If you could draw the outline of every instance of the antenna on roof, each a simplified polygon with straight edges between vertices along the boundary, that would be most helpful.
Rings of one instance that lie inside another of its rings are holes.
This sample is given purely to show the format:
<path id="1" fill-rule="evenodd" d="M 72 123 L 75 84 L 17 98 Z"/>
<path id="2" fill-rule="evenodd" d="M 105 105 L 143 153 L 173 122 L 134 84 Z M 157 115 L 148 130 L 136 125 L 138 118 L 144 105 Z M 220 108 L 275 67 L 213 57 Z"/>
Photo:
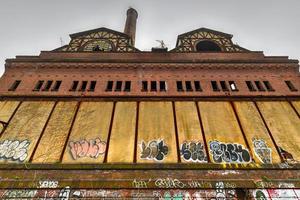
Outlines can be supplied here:
<path id="1" fill-rule="evenodd" d="M 166 46 L 163 40 L 156 40 L 156 42 L 160 43 L 159 49 L 160 48 L 166 48 Z"/>

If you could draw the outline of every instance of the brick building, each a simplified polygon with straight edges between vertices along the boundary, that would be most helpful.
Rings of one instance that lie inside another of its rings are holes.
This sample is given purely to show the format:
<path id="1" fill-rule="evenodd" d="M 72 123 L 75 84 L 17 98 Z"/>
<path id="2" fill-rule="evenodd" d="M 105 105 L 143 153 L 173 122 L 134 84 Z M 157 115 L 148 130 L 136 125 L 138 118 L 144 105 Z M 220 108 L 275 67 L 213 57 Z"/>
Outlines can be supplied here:
<path id="1" fill-rule="evenodd" d="M 175 48 L 168 50 L 163 44 L 149 52 L 141 51 L 135 47 L 135 35 L 138 12 L 131 8 L 127 11 L 127 16 L 124 33 L 106 28 L 100 28 L 69 35 L 71 39 L 69 44 L 51 51 L 43 51 L 37 56 L 20 56 L 6 60 L 4 75 L 0 79 L 0 178 L 0 198 L 22 197 L 29 198 L 37 197 L 50 199 L 59 197 L 63 199 L 94 198 L 204 199 L 245 199 L 276 198 L 295 199 L 300 198 L 299 166 L 300 154 L 300 88 L 298 60 L 292 60 L 287 57 L 264 56 L 263 52 L 251 51 L 233 43 L 232 35 L 204 28 L 199 29 L 179 35 Z"/>

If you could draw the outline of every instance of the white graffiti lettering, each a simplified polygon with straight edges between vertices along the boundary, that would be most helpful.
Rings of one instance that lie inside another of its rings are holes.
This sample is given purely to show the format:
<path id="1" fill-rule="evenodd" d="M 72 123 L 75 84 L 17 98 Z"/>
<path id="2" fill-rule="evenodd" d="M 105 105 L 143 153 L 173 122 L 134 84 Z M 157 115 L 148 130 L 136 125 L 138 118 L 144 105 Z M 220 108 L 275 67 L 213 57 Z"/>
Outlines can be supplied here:
<path id="1" fill-rule="evenodd" d="M 17 161 L 23 162 L 27 157 L 28 155 L 28 153 L 27 153 L 30 142 L 29 140 L 25 140 L 21 141 L 17 140 L 6 140 L 2 142 L 0 142 L 0 157 L 1 159 Z"/>
<path id="2" fill-rule="evenodd" d="M 255 154 L 259 160 L 263 163 L 267 164 L 271 164 L 272 162 L 272 149 L 267 146 L 266 142 L 262 139 L 253 139 L 254 150 Z"/>

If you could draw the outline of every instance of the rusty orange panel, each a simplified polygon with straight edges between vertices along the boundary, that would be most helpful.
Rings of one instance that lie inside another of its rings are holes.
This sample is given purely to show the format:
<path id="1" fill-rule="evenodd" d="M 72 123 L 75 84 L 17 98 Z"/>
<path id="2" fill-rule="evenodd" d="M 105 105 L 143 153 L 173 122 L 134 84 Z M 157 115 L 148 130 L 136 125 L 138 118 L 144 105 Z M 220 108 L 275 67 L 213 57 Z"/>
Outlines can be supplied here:
<path id="1" fill-rule="evenodd" d="M 8 122 L 11 116 L 19 104 L 21 102 L 17 101 L 3 101 L 1 102 L 0 103 L 0 121 L 7 122 Z"/>
<path id="2" fill-rule="evenodd" d="M 296 113 L 288 102 L 284 101 L 266 101 L 262 102 L 256 102 L 274 138 L 276 143 L 282 150 L 282 155 L 287 158 L 287 160 L 292 162 L 294 159 L 300 162 L 300 139 L 299 135 L 300 127 L 300 122 L 299 118 Z"/>
<path id="3" fill-rule="evenodd" d="M 31 155 L 48 118 L 52 109 L 54 105 L 54 102 L 42 101 L 30 101 L 26 102 L 23 102 L 16 113 L 4 132 L 1 138 L 2 145 L 7 146 L 8 150 L 4 152 L 1 152 L 0 157 L 4 159 L 1 162 L 11 161 L 26 162 L 30 159 Z"/>
<path id="4" fill-rule="evenodd" d="M 300 115 L 300 101 L 293 101 L 292 103 L 296 110 L 299 115 Z"/>
<path id="5" fill-rule="evenodd" d="M 21 102 L 17 101 L 0 101 L 0 123 L 1 121 L 0 126 L 0 134 L 4 128 L 4 124 L 2 124 L 3 122 L 6 123 L 7 123 L 12 115 L 19 104 Z"/>
<path id="6" fill-rule="evenodd" d="M 281 161 L 280 157 L 276 148 L 269 134 L 267 129 L 264 124 L 254 103 L 247 101 L 249 102 L 243 101 L 245 102 L 233 102 L 236 110 L 247 140 L 250 146 L 251 151 L 254 156 L 254 160 L 258 163 L 264 163 L 268 164 L 275 163 L 280 163 Z"/>
<path id="7" fill-rule="evenodd" d="M 64 153 L 62 163 L 102 163 L 106 152 L 106 146 L 109 129 L 111 118 L 113 106 L 113 102 L 82 102 L 81 104 L 72 129 L 69 140 L 68 140 L 66 149 Z"/>
<path id="8" fill-rule="evenodd" d="M 175 130 L 173 113 L 172 102 L 141 102 L 139 109 L 138 136 L 137 158 L 137 162 L 141 163 L 150 162 L 159 162 L 176 163 L 178 160 L 177 155 L 177 151 Z"/>
<path id="9" fill-rule="evenodd" d="M 181 156 L 181 162 L 207 162 L 207 155 L 205 150 L 205 146 L 202 133 L 196 105 L 195 102 L 175 102 L 176 119 L 178 132 L 178 136 Z"/>
<path id="10" fill-rule="evenodd" d="M 108 153 L 107 162 L 112 163 L 131 163 L 133 162 L 135 146 L 135 132 L 136 122 L 137 102 L 117 102 L 116 105 L 111 133 L 109 144 L 109 148 Z"/>
<path id="11" fill-rule="evenodd" d="M 60 161 L 60 157 L 62 153 L 71 125 L 77 106 L 77 102 L 58 102 L 49 121 L 42 137 L 39 143 L 33 158 L 32 163 L 56 163 Z"/>
<path id="12" fill-rule="evenodd" d="M 210 153 L 209 154 L 212 162 L 219 163 L 248 163 L 252 161 L 251 156 L 238 123 L 231 105 L 230 102 L 221 101 L 211 102 L 200 102 L 198 103 L 203 124 L 204 131 Z"/>

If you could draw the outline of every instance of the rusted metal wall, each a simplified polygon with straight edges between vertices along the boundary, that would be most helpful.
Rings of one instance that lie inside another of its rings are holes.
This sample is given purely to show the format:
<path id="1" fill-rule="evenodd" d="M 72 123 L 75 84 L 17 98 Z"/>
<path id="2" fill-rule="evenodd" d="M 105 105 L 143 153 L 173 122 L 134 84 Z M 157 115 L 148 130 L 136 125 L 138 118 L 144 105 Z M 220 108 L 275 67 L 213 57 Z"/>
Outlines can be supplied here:
<path id="1" fill-rule="evenodd" d="M 260 165 L 269 164 L 279 164 L 283 162 L 296 163 L 300 160 L 299 138 L 300 122 L 298 113 L 299 107 L 299 102 L 295 101 L 291 103 L 287 101 L 239 101 L 235 102 L 223 101 L 202 101 L 198 102 L 190 101 L 170 102 L 172 101 L 110 102 L 40 101 L 26 101 L 22 102 L 10 101 L 0 102 L 0 121 L 3 122 L 1 137 L 1 163 L 8 163 L 61 163 L 69 164 L 76 163 L 182 163 L 250 164 Z"/>

